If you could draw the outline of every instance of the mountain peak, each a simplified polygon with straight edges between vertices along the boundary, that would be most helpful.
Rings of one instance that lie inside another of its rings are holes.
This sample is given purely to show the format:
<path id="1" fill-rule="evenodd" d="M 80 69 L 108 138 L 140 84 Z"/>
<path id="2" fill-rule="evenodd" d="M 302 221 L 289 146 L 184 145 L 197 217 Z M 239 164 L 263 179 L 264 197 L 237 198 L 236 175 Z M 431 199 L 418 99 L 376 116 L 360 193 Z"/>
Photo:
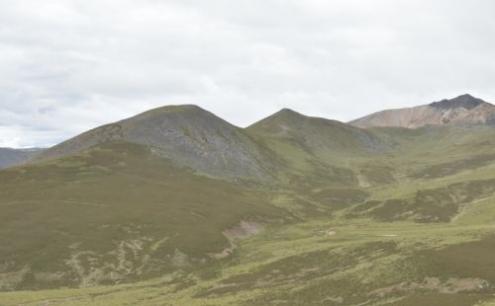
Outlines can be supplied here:
<path id="1" fill-rule="evenodd" d="M 156 108 L 149 110 L 128 119 L 126 120 L 131 120 L 135 118 L 150 117 L 165 115 L 175 115 L 173 114 L 182 115 L 193 114 L 210 113 L 196 105 L 192 104 L 184 104 L 182 105 L 169 105 Z"/>
<path id="2" fill-rule="evenodd" d="M 436 102 L 429 104 L 429 106 L 442 109 L 446 109 L 463 108 L 470 110 L 482 104 L 488 103 L 481 99 L 474 97 L 469 94 L 464 94 L 452 99 L 446 99 Z"/>
<path id="3" fill-rule="evenodd" d="M 247 129 L 254 130 L 277 130 L 281 129 L 285 131 L 294 125 L 300 124 L 305 119 L 309 117 L 288 108 L 282 108 L 282 109 L 263 119 L 250 125 Z"/>
<path id="4" fill-rule="evenodd" d="M 183 112 L 194 111 L 203 110 L 202 108 L 197 105 L 193 104 L 182 104 L 178 105 L 168 105 L 153 109 L 149 111 L 154 111 L 173 112 Z"/>
<path id="5" fill-rule="evenodd" d="M 272 117 L 287 116 L 296 117 L 294 116 L 300 117 L 304 117 L 306 116 L 302 114 L 291 109 L 287 108 L 282 108 L 281 110 L 272 115 Z"/>

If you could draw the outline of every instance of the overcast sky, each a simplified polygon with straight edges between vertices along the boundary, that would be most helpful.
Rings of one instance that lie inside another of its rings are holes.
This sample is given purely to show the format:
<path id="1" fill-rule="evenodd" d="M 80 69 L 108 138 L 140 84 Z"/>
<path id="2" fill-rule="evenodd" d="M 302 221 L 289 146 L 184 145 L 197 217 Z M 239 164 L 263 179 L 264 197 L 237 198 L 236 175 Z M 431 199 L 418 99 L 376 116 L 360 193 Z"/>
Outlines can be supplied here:
<path id="1" fill-rule="evenodd" d="M 0 146 L 26 147 L 51 145 L 98 125 L 120 119 L 154 107 L 170 104 L 197 104 L 238 126 L 245 126 L 284 107 L 291 108 L 303 113 L 345 121 L 382 109 L 418 105 L 469 92 L 488 101 L 495 101 L 495 1 L 489 0 L 244 0 L 134 0 L 0 0 Z"/>

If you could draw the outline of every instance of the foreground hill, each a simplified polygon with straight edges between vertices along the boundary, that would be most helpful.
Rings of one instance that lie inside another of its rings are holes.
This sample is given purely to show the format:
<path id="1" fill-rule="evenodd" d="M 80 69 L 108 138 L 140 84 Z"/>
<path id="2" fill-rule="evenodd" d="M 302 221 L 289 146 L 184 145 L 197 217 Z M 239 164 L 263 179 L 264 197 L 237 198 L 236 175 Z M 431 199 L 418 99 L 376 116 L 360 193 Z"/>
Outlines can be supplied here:
<path id="1" fill-rule="evenodd" d="M 24 163 L 30 159 L 35 155 L 41 152 L 43 149 L 20 149 L 4 148 L 0 148 L 0 169 L 6 168 Z"/>
<path id="2" fill-rule="evenodd" d="M 229 255 L 233 250 L 229 238 L 258 231 L 258 224 L 283 221 L 288 215 L 268 203 L 266 195 L 261 191 L 250 189 L 224 181 L 195 175 L 191 170 L 178 167 L 166 159 L 158 157 L 145 146 L 122 142 L 114 142 L 95 146 L 90 149 L 65 157 L 1 171 L 0 208 L 0 238 L 3 242 L 0 247 L 0 290 L 29 289 L 65 286 L 93 286 L 97 284 L 113 284 L 125 281 L 144 279 L 176 270 L 211 264 L 212 260 Z M 232 229 L 232 234 L 226 234 L 228 229 Z"/>
<path id="3" fill-rule="evenodd" d="M 408 108 L 381 111 L 350 122 L 353 125 L 364 128 L 375 127 L 393 127 L 416 128 L 428 125 L 462 125 L 485 124 L 495 124 L 495 106 L 482 100 L 466 94 L 450 100 L 444 100 L 426 105 Z"/>

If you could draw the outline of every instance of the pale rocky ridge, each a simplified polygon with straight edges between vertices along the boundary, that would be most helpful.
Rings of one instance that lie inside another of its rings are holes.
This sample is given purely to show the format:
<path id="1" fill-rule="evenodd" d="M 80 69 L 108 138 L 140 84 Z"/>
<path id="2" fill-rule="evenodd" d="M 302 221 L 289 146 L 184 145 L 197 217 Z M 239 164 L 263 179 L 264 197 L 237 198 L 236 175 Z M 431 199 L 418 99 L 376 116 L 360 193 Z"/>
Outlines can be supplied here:
<path id="1" fill-rule="evenodd" d="M 467 94 L 448 100 L 447 99 L 426 105 L 408 108 L 385 110 L 352 121 L 349 123 L 360 128 L 381 127 L 398 127 L 414 129 L 430 125 L 434 126 L 449 125 L 466 125 L 495 124 L 495 106 L 489 103 Z"/>

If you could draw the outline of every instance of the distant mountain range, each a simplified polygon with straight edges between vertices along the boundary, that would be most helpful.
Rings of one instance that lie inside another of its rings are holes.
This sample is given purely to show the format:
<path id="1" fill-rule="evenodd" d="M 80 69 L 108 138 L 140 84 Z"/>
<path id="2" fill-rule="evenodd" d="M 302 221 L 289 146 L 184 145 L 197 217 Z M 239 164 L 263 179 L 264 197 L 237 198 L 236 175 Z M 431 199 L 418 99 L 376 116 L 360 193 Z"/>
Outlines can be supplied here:
<path id="1" fill-rule="evenodd" d="M 157 154 L 208 175 L 235 178 L 269 178 L 277 166 L 273 159 L 273 148 L 266 147 L 266 140 L 284 139 L 308 152 L 316 152 L 331 151 L 333 155 L 338 152 L 367 153 L 380 152 L 390 144 L 373 133 L 359 128 L 386 127 L 400 127 L 413 129 L 431 125 L 479 125 L 495 123 L 495 106 L 482 100 L 466 94 L 455 98 L 416 107 L 383 111 L 352 121 L 348 124 L 322 118 L 308 117 L 286 108 L 244 129 L 239 128 L 195 105 L 167 106 L 149 111 L 131 118 L 96 128 L 46 150 L 33 149 L 29 150 L 0 149 L 0 169 L 25 162 L 35 156 L 34 160 L 44 160 L 62 157 L 80 152 L 98 144 L 114 141 L 123 141 L 148 146 Z"/>
<path id="2" fill-rule="evenodd" d="M 270 162 L 266 156 L 266 148 L 255 141 L 256 135 L 262 135 L 272 138 L 280 138 L 291 139 L 307 149 L 330 149 L 334 151 L 350 149 L 374 151 L 382 149 L 384 144 L 371 133 L 364 130 L 352 128 L 397 127 L 414 129 L 426 126 L 495 124 L 495 105 L 466 94 L 458 97 L 415 107 L 381 111 L 352 121 L 347 125 L 338 121 L 308 117 L 286 108 L 254 124 L 246 129 L 238 128 L 209 112 L 195 105 L 168 106 L 152 110 L 128 119 L 96 128 L 46 150 L 36 148 L 24 149 L 0 148 L 0 169 L 23 163 L 36 156 L 36 160 L 50 159 L 74 154 L 95 145 L 111 141 L 125 141 L 152 147 L 156 152 L 177 162 L 207 174 L 231 177 L 270 177 Z"/>
<path id="3" fill-rule="evenodd" d="M 43 150 L 38 148 L 24 149 L 0 148 L 0 169 L 1 169 L 16 165 L 21 164 L 27 161 L 35 155 L 41 152 Z"/>

